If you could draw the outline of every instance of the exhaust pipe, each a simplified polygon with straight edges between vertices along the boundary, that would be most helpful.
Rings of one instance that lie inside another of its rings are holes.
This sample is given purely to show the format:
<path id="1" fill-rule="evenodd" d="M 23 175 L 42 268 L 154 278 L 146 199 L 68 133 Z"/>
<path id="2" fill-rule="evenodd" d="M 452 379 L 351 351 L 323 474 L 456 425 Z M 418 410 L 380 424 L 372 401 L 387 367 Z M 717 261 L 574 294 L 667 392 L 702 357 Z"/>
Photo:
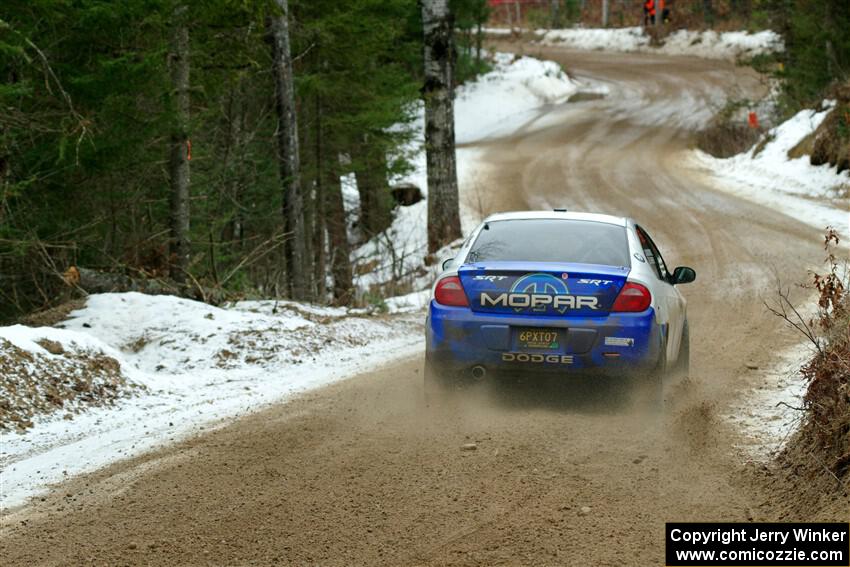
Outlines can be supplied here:
<path id="1" fill-rule="evenodd" d="M 471 372 L 474 379 L 478 380 L 482 380 L 486 375 L 486 370 L 482 365 L 477 365 L 472 368 Z"/>

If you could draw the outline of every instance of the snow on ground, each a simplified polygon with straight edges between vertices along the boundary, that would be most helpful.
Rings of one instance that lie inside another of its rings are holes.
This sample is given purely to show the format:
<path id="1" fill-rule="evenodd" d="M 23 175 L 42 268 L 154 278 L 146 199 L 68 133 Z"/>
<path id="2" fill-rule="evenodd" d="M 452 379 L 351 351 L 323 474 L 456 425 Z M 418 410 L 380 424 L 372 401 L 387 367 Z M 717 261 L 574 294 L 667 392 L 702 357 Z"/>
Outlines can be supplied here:
<path id="1" fill-rule="evenodd" d="M 119 399 L 138 393 L 142 386 L 134 382 L 135 376 L 123 371 L 119 362 L 120 353 L 88 334 L 60 329 L 35 329 L 19 325 L 0 328 L 0 429 L 24 430 L 32 426 L 35 419 L 45 415 L 61 415 L 67 419 L 93 406 L 110 404 Z"/>
<path id="2" fill-rule="evenodd" d="M 390 312 L 399 313 L 420 312 L 425 309 L 430 301 L 430 288 L 400 296 L 393 297 L 386 300 L 387 306 Z"/>
<path id="3" fill-rule="evenodd" d="M 784 47 L 783 41 L 777 33 L 768 30 L 754 33 L 743 31 L 726 32 L 678 30 L 665 37 L 661 46 L 650 46 L 650 38 L 641 27 L 592 29 L 580 28 L 539 30 L 535 32 L 543 45 L 558 45 L 583 50 L 598 50 L 618 52 L 634 52 L 638 51 L 716 59 L 729 59 L 750 58 L 757 55 L 782 51 Z"/>
<path id="4" fill-rule="evenodd" d="M 637 51 L 649 48 L 650 39 L 641 27 L 630 27 L 628 28 L 592 29 L 578 28 L 543 30 L 538 30 L 534 33 L 540 38 L 540 43 L 547 45 L 556 45 L 583 50 L 599 50 L 623 52 Z"/>
<path id="5" fill-rule="evenodd" d="M 761 148 L 757 145 L 747 152 L 725 159 L 715 158 L 699 150 L 694 150 L 686 158 L 695 169 L 712 177 L 712 185 L 749 200 L 780 211 L 820 229 L 830 225 L 838 229 L 845 240 L 850 234 L 850 172 L 838 173 L 830 165 L 812 166 L 807 155 L 794 159 L 788 158 L 788 152 L 804 138 L 815 131 L 831 110 L 833 104 L 827 103 L 826 110 L 818 111 L 809 109 L 801 111 L 766 134 L 768 142 Z"/>
<path id="6" fill-rule="evenodd" d="M 127 293 L 91 295 L 85 308 L 72 313 L 62 329 L 14 327 L 0 328 L 0 337 L 38 356 L 53 357 L 36 342 L 43 338 L 59 343 L 68 351 L 101 353 L 117 362 L 124 377 L 141 387 L 136 396 L 119 398 L 113 406 L 93 407 L 69 420 L 55 414 L 34 419 L 34 426 L 27 433 L 0 432 L 0 509 L 12 507 L 68 476 L 97 469 L 117 459 L 128 457 L 218 424 L 228 418 L 254 411 L 303 391 L 336 381 L 422 349 L 421 313 L 383 317 L 354 316 L 341 309 L 271 301 L 242 302 L 224 309 L 180 298 Z M 389 310 L 412 311 L 415 298 L 400 298 Z M 41 368 L 41 379 L 51 376 L 51 367 Z"/>
<path id="7" fill-rule="evenodd" d="M 773 366 L 767 369 L 755 369 L 751 372 L 760 373 L 759 383 L 737 401 L 725 417 L 745 433 L 746 438 L 740 447 L 748 457 L 758 460 L 767 460 L 781 450 L 788 439 L 797 429 L 803 412 L 799 410 L 802 406 L 807 384 L 800 374 L 800 368 L 814 355 L 811 343 L 802 343 L 779 354 Z"/>
<path id="8" fill-rule="evenodd" d="M 493 56 L 493 69 L 476 80 L 460 86 L 457 90 L 454 110 L 457 147 L 457 158 L 462 228 L 465 235 L 487 215 L 478 197 L 487 193 L 478 180 L 486 178 L 487 165 L 482 161 L 483 150 L 462 145 L 514 132 L 536 117 L 541 107 L 564 102 L 579 90 L 604 93 L 604 87 L 587 86 L 573 80 L 565 74 L 557 63 L 497 52 Z M 427 251 L 427 199 L 415 205 L 397 208 L 395 220 L 389 230 L 355 250 L 353 257 L 355 264 L 372 267 L 355 277 L 357 287 L 363 294 L 373 285 L 389 282 L 408 281 L 407 288 L 398 291 L 418 290 L 431 285 L 438 263 L 429 269 L 423 265 Z M 412 155 L 413 172 L 391 181 L 395 183 L 413 183 L 427 195 L 427 181 L 424 145 L 424 112 L 421 107 L 416 122 L 419 126 L 411 146 L 403 151 Z M 355 182 L 349 177 L 343 183 L 347 208 L 356 209 L 358 200 Z M 437 260 L 443 260 L 451 254 L 448 250 L 443 254 L 437 254 Z"/>
<path id="9" fill-rule="evenodd" d="M 684 30 L 679 30 L 665 37 L 663 46 L 659 48 L 660 52 L 670 55 L 686 55 L 712 59 L 728 59 L 751 58 L 758 55 L 784 51 L 784 43 L 780 35 L 775 32 L 769 30 L 752 33 L 745 31 L 718 32 L 710 30 L 700 32 Z"/>
<path id="10" fill-rule="evenodd" d="M 471 143 L 490 137 L 497 137 L 514 132 L 536 114 L 536 110 L 543 105 L 566 101 L 568 97 L 578 91 L 578 85 L 566 75 L 557 63 L 523 56 L 518 58 L 511 54 L 497 52 L 494 56 L 494 67 L 492 71 L 480 77 L 475 81 L 461 86 L 458 90 L 455 102 L 456 143 L 461 144 Z"/>

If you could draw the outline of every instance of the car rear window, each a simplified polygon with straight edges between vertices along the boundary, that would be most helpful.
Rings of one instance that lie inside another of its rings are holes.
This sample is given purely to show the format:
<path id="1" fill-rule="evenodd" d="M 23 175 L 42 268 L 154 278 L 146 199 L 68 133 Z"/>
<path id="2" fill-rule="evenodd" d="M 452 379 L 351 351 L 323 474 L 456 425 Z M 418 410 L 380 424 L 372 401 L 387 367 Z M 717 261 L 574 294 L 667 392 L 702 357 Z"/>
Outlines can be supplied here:
<path id="1" fill-rule="evenodd" d="M 630 266 L 625 227 L 600 222 L 559 219 L 518 219 L 488 222 L 481 230 L 466 259 L 470 263 L 490 261 L 512 261 L 582 263 L 615 266 Z"/>

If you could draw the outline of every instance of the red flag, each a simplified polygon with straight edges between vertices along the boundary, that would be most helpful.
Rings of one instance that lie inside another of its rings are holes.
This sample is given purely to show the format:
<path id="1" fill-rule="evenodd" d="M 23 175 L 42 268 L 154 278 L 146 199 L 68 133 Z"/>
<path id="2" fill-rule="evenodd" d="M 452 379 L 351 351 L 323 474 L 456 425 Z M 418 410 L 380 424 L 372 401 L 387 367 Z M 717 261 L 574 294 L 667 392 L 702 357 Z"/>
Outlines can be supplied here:
<path id="1" fill-rule="evenodd" d="M 759 124 L 757 116 L 755 112 L 749 112 L 748 117 L 748 124 L 751 128 L 755 129 L 759 128 Z"/>

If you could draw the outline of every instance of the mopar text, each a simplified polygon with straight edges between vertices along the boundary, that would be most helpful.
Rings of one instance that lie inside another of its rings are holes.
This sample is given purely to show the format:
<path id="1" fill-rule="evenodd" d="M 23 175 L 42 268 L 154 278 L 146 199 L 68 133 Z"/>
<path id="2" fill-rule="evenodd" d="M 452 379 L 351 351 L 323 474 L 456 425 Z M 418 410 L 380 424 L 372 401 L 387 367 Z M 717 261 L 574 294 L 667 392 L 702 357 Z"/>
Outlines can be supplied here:
<path id="1" fill-rule="evenodd" d="M 501 293 L 493 296 L 486 292 L 482 292 L 480 296 L 480 303 L 482 307 L 495 306 L 510 307 L 519 309 L 526 308 L 543 308 L 550 306 L 557 310 L 588 308 L 593 309 L 598 309 L 598 298 L 591 296 L 559 295 L 516 293 Z"/>

